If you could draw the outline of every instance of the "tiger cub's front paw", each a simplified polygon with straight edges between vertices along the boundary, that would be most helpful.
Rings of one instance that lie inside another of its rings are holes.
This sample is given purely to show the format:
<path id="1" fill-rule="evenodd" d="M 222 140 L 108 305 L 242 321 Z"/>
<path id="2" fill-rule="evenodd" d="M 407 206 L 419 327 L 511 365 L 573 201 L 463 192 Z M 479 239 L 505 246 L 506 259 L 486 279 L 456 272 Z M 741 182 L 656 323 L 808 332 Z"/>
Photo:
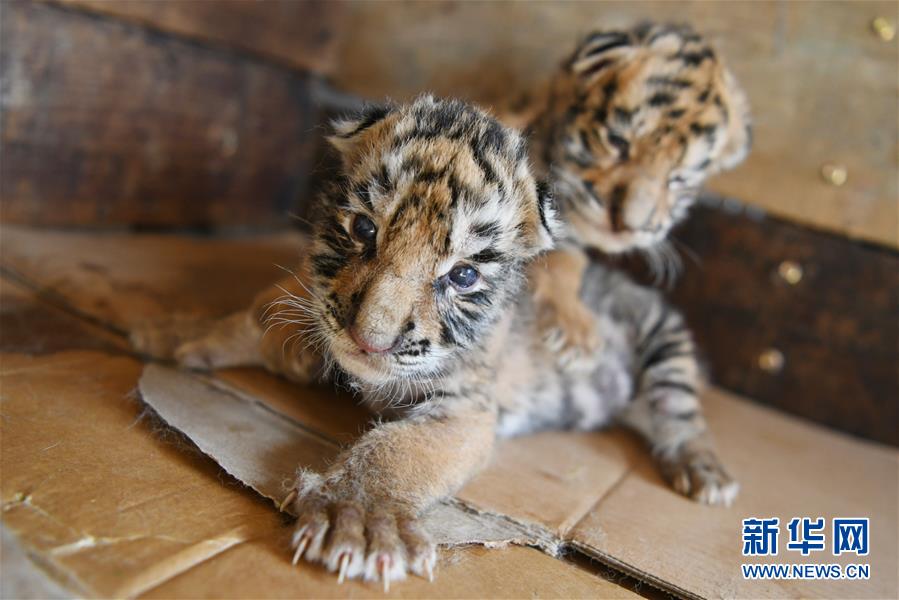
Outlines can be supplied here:
<path id="1" fill-rule="evenodd" d="M 732 478 L 711 448 L 690 448 L 678 453 L 673 457 L 661 461 L 662 473 L 676 491 L 698 502 L 709 505 L 730 506 L 739 494 L 739 483 Z"/>
<path id="2" fill-rule="evenodd" d="M 547 300 L 537 301 L 537 324 L 545 347 L 556 356 L 558 366 L 564 371 L 588 371 L 593 369 L 598 362 L 603 341 L 597 332 L 596 319 L 592 312 L 576 298 L 563 303 Z"/>
<path id="3" fill-rule="evenodd" d="M 319 563 L 332 572 L 336 572 L 340 583 L 347 578 L 362 578 L 367 581 L 381 581 L 386 592 L 391 582 L 404 579 L 408 571 L 432 580 L 436 557 L 435 545 L 421 528 L 416 518 L 395 507 L 380 503 L 369 505 L 354 499 L 337 497 L 322 482 L 321 478 L 315 474 L 305 473 L 299 486 L 295 507 L 298 516 L 292 540 L 294 566 L 301 559 Z"/>

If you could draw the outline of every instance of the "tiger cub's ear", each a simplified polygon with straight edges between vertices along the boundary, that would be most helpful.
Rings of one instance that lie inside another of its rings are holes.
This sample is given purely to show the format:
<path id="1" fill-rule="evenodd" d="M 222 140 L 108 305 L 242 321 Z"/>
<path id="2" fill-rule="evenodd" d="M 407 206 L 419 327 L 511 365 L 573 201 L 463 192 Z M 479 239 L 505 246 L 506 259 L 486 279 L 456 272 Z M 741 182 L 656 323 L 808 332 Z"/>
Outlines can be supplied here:
<path id="1" fill-rule="evenodd" d="M 569 62 L 569 69 L 579 83 L 581 88 L 589 88 L 604 72 L 628 61 L 636 53 L 631 33 L 624 31 L 599 31 L 588 35 L 579 46 Z"/>
<path id="2" fill-rule="evenodd" d="M 530 251 L 535 255 L 554 248 L 557 242 L 561 240 L 564 234 L 564 224 L 560 217 L 558 209 L 550 187 L 544 180 L 537 180 L 536 185 L 536 197 L 539 221 Z"/>
<path id="3" fill-rule="evenodd" d="M 372 104 L 365 107 L 359 112 L 353 115 L 342 117 L 332 121 L 333 135 L 327 137 L 328 141 L 340 154 L 345 168 L 355 163 L 360 149 L 360 142 L 363 137 L 363 133 L 369 130 L 392 114 L 396 109 L 392 104 Z M 372 146 L 373 142 L 365 145 Z"/>
<path id="4" fill-rule="evenodd" d="M 714 170 L 721 171 L 732 169 L 744 160 L 750 151 L 752 143 L 752 126 L 748 100 L 745 93 L 729 70 L 725 68 L 721 70 L 721 89 L 725 96 L 723 105 L 729 108 L 727 116 L 726 140 L 715 160 Z"/>

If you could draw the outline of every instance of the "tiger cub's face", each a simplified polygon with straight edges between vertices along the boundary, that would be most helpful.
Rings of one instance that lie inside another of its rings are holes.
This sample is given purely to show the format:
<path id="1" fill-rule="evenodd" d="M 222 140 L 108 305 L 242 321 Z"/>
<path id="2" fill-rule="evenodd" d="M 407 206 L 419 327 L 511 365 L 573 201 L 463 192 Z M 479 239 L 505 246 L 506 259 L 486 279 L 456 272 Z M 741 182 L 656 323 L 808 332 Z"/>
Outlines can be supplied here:
<path id="1" fill-rule="evenodd" d="M 673 225 L 684 217 L 706 177 L 740 163 L 748 152 L 751 138 L 747 99 L 712 49 L 696 34 L 686 27 L 645 26 L 630 31 L 598 32 L 586 38 L 555 83 L 551 103 L 553 143 L 549 144 L 546 158 L 560 187 L 558 197 L 578 238 L 607 252 L 650 247 L 664 239 Z"/>
<path id="2" fill-rule="evenodd" d="M 407 107 L 371 108 L 358 117 L 338 122 L 331 141 L 341 154 L 344 176 L 325 196 L 311 255 L 313 314 L 320 339 L 340 367 L 358 380 L 375 385 L 435 375 L 445 371 L 460 354 L 485 341 L 521 283 L 523 263 L 551 245 L 554 214 L 548 198 L 540 198 L 528 166 L 523 138 L 483 113 L 458 101 L 440 101 L 426 95 Z"/>

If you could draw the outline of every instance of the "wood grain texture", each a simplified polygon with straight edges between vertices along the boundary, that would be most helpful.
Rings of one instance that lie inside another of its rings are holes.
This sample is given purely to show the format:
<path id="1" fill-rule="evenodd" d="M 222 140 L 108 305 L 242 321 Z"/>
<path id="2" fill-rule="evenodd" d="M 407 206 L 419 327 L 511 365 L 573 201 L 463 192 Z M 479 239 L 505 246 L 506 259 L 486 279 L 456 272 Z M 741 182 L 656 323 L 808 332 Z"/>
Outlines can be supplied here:
<path id="1" fill-rule="evenodd" d="M 895 2 L 782 2 L 470 2 L 350 3 L 336 84 L 365 96 L 407 98 L 425 90 L 462 97 L 501 108 L 514 93 L 531 90 L 547 78 L 582 35 L 595 28 L 628 27 L 641 20 L 689 22 L 706 35 L 721 51 L 749 94 L 755 119 L 755 147 L 746 164 L 711 183 L 714 191 L 750 202 L 789 219 L 895 247 L 899 246 L 899 208 L 897 204 L 897 119 L 899 115 L 899 41 L 884 42 L 873 33 L 870 22 L 878 15 L 897 21 Z M 820 166 L 831 161 L 846 165 L 849 175 L 846 185 L 836 188 L 822 181 Z"/>
<path id="2" fill-rule="evenodd" d="M 4 3 L 2 25 L 2 95 L 0 187 L 0 216 L 4 221 L 48 225 L 249 226 L 286 222 L 305 186 L 316 119 L 306 76 L 282 68 L 164 36 L 136 26 L 40 3 Z"/>
<path id="3" fill-rule="evenodd" d="M 245 0 L 114 0 L 55 0 L 61 4 L 135 22 L 164 31 L 206 42 L 226 45 L 244 51 L 248 51 L 295 68 L 326 74 L 333 69 L 344 3 L 321 0 L 268 0 L 264 2 Z"/>
<path id="4" fill-rule="evenodd" d="M 125 334 L 142 321 L 166 318 L 178 313 L 198 317 L 221 317 L 248 306 L 259 291 L 284 278 L 286 269 L 296 264 L 303 237 L 293 234 L 276 234 L 217 237 L 109 233 L 63 232 L 3 225 L 0 237 L 0 271 L 36 291 L 41 296 L 88 320 L 102 324 L 107 328 Z"/>
<path id="5" fill-rule="evenodd" d="M 712 380 L 717 384 L 783 410 L 850 433 L 889 444 L 899 445 L 899 406 L 895 400 L 899 384 L 899 253 L 771 218 L 700 205 L 674 237 L 695 255 L 695 260 L 684 255 L 685 272 L 671 293 L 673 303 L 684 312 L 708 364 Z M 768 348 L 778 349 L 786 358 L 781 372 L 769 373 L 759 367 L 759 356 Z M 786 260 L 795 261 L 803 271 L 802 279 L 793 286 L 777 273 L 780 263 Z M 644 281 L 649 281 L 641 261 L 629 260 L 624 265 Z"/>

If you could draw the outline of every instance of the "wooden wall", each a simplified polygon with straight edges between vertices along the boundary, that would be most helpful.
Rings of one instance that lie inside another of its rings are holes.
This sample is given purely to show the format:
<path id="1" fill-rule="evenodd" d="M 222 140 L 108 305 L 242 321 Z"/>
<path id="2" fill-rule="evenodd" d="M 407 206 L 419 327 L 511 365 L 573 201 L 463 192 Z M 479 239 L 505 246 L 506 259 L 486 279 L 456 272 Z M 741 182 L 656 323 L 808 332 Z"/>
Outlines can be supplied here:
<path id="1" fill-rule="evenodd" d="M 339 28 L 343 8 L 340 3 L 323 0 L 205 0 L 56 0 L 74 9 L 82 9 L 113 17 L 215 46 L 225 47 L 257 56 L 262 59 L 280 63 L 290 68 L 322 74 L 332 73 L 335 65 Z"/>
<path id="2" fill-rule="evenodd" d="M 698 342 L 712 381 L 760 402 L 834 428 L 899 447 L 899 253 L 762 215 L 750 208 L 707 196 L 675 234 L 683 253 L 684 272 L 667 294 L 684 315 Z M 635 257 L 613 262 L 649 285 L 653 284 L 644 262 Z"/>
<path id="3" fill-rule="evenodd" d="M 334 23 L 341 7 L 325 2 L 151 2 L 99 2 L 72 0 L 63 4 L 17 1 L 3 3 L 0 27 L 0 69 L 3 87 L 0 141 L 0 218 L 7 222 L 66 226 L 247 227 L 285 223 L 304 199 L 320 118 L 312 97 L 316 74 L 332 69 L 336 39 Z"/>

